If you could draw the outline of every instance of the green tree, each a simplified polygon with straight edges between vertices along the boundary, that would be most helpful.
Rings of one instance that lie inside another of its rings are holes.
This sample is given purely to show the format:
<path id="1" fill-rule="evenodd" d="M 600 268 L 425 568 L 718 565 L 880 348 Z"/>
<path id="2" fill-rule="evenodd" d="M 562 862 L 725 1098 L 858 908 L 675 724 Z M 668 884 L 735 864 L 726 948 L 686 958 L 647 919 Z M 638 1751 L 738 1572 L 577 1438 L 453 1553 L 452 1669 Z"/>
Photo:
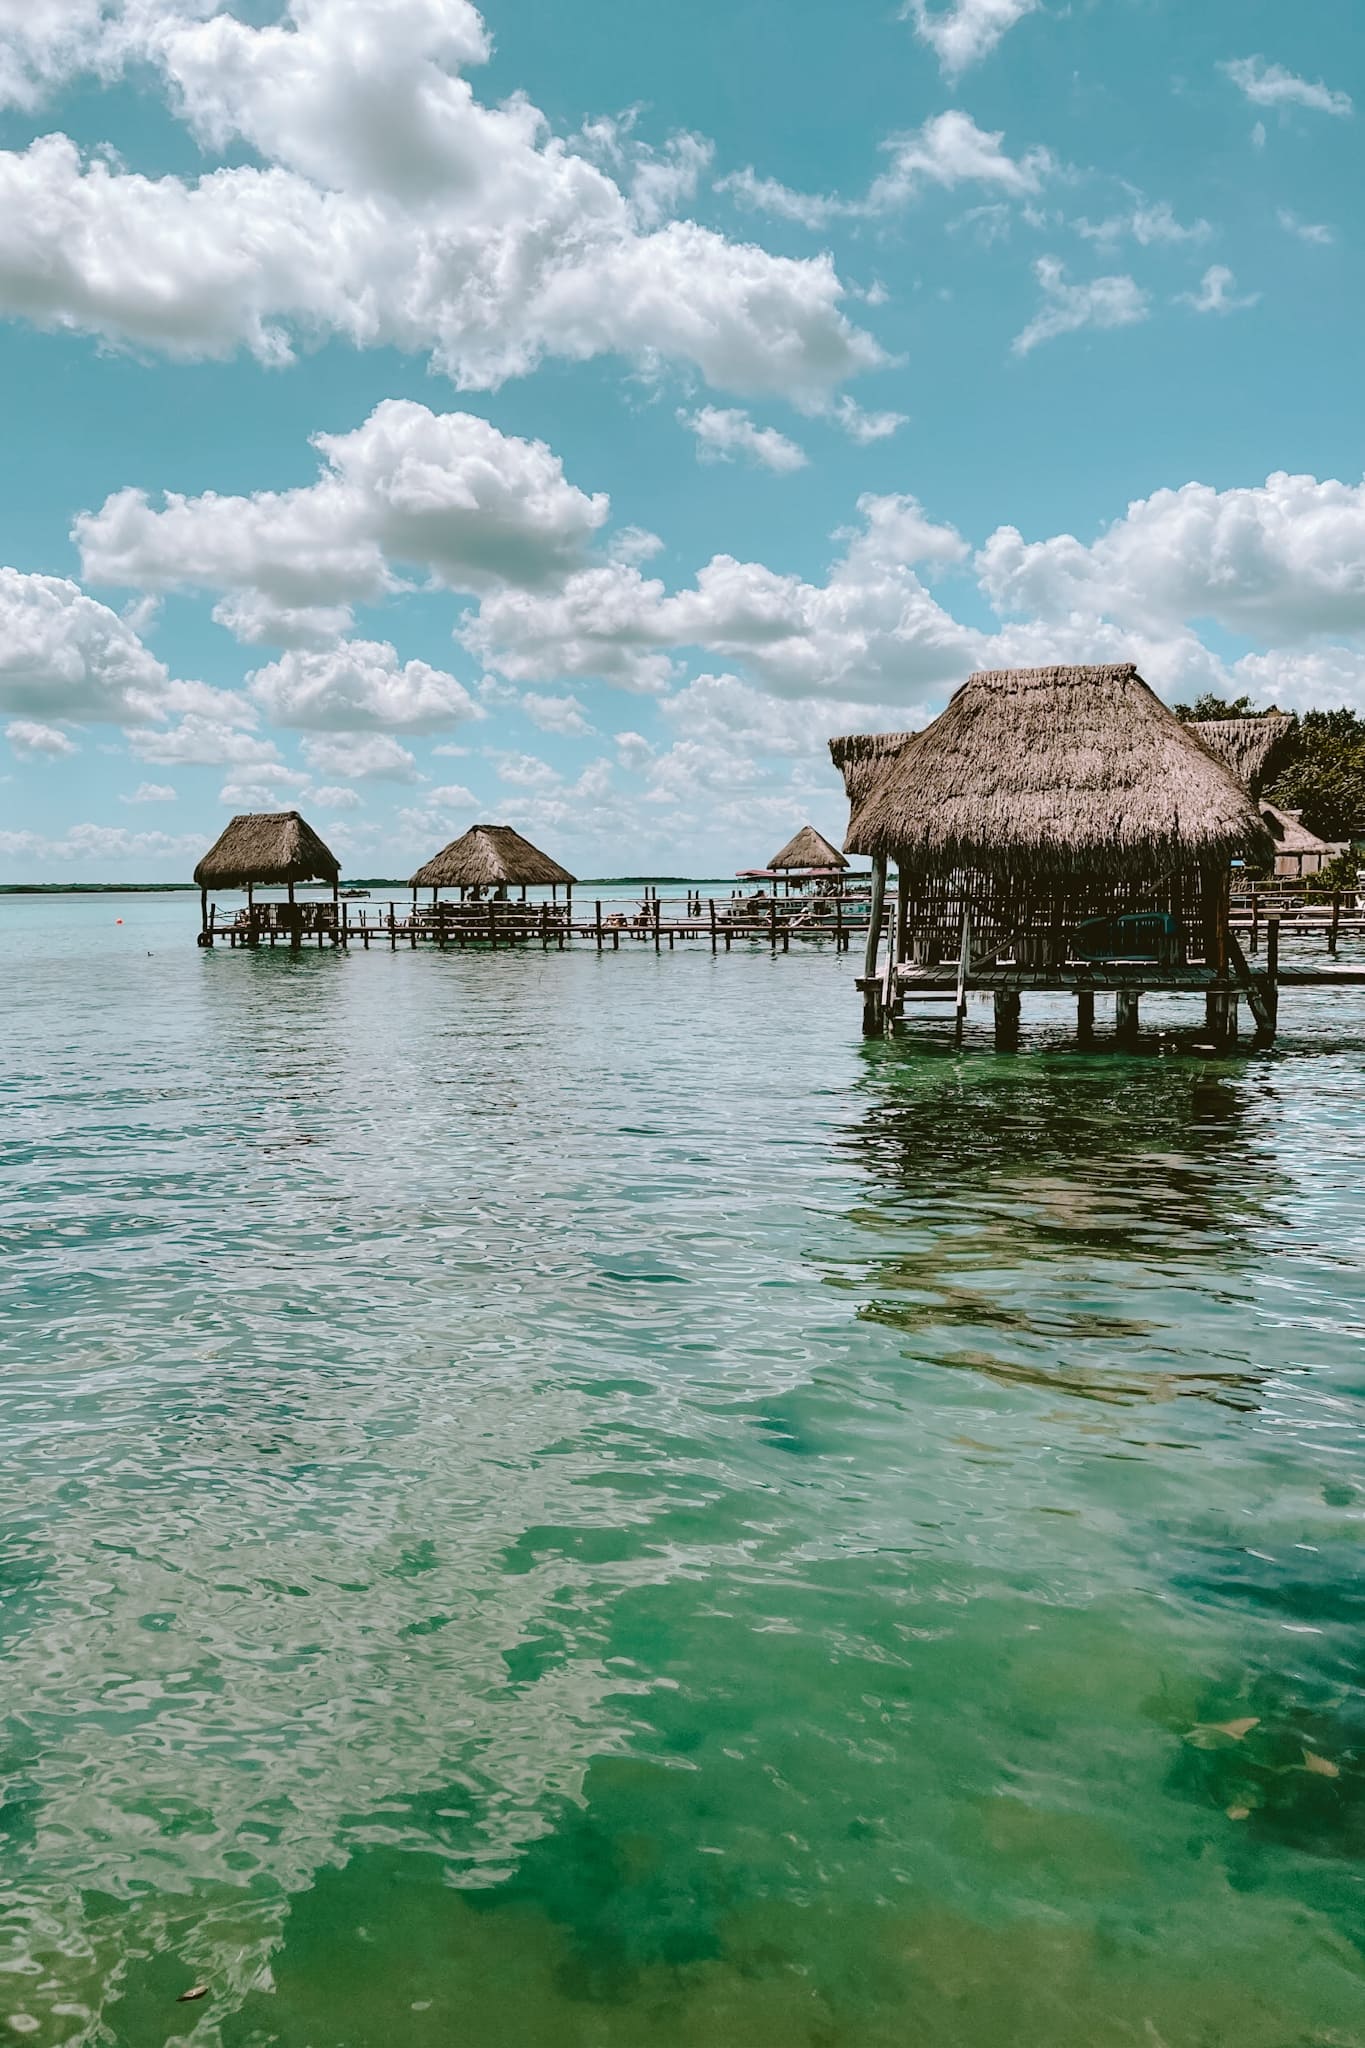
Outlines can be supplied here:
<path id="1" fill-rule="evenodd" d="M 1303 717 L 1298 755 L 1263 794 L 1272 804 L 1300 812 L 1308 829 L 1327 839 L 1347 839 L 1365 828 L 1365 727 L 1356 738 L 1340 736 L 1326 722 L 1343 717 L 1361 726 L 1351 713 L 1310 713 Z M 1309 725 L 1314 720 L 1324 721 L 1319 725 Z"/>
<path id="2" fill-rule="evenodd" d="M 1237 718 L 1256 717 L 1263 715 L 1245 695 L 1233 700 L 1225 700 L 1209 693 L 1201 694 L 1192 704 L 1178 704 L 1172 707 L 1177 718 L 1184 722 L 1195 722 Z"/>

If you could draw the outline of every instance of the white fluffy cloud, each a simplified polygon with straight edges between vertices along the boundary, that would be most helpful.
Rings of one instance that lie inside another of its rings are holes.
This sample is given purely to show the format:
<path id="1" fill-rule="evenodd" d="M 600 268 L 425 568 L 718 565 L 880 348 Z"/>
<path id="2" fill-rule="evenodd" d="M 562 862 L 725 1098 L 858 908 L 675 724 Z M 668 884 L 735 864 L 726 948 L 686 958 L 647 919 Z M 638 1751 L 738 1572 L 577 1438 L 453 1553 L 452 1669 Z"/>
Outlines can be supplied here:
<path id="1" fill-rule="evenodd" d="M 502 434 L 485 420 L 464 412 L 437 414 L 413 401 L 387 400 L 350 434 L 315 436 L 324 464 L 318 482 L 294 490 L 238 496 L 168 494 L 157 508 L 140 489 L 124 488 L 75 521 L 73 532 L 89 579 L 147 590 L 205 588 L 230 594 L 216 616 L 254 643 L 296 637 L 289 629 L 303 619 L 305 646 L 349 617 L 349 605 L 376 600 L 401 586 L 400 566 L 417 567 L 451 588 L 474 592 L 508 581 L 531 589 L 555 582 L 585 558 L 586 545 L 608 515 L 606 495 L 589 496 L 565 480 L 561 462 L 543 443 Z"/>
<path id="2" fill-rule="evenodd" d="M 129 804 L 161 803 L 177 801 L 177 791 L 173 786 L 143 780 L 133 792 L 120 797 L 120 801 Z"/>
<path id="3" fill-rule="evenodd" d="M 128 732 L 129 746 L 136 757 L 153 765 L 258 766 L 278 763 L 274 742 L 259 738 L 234 723 L 192 712 L 167 730 L 137 729 Z"/>
<path id="4" fill-rule="evenodd" d="M 80 751 L 70 736 L 60 729 L 32 720 L 15 720 L 5 728 L 5 738 L 16 755 L 28 759 L 69 757 Z"/>
<path id="5" fill-rule="evenodd" d="M 1220 67 L 1252 104 L 1271 107 L 1299 106 L 1339 117 L 1349 116 L 1353 111 L 1353 102 L 1349 94 L 1329 87 L 1321 81 L 1312 82 L 1258 56 L 1226 61 Z"/>
<path id="6" fill-rule="evenodd" d="M 463 624 L 463 641 L 484 663 L 521 683 L 589 675 L 642 691 L 663 691 L 675 674 L 675 650 L 700 647 L 780 696 L 821 696 L 882 702 L 961 673 L 975 639 L 933 599 L 915 567 L 941 568 L 961 561 L 968 550 L 955 529 L 931 522 L 913 497 L 867 495 L 859 501 L 860 525 L 837 536 L 846 544 L 822 586 L 722 554 L 699 571 L 693 587 L 669 595 L 662 581 L 621 563 L 584 571 L 547 599 L 512 591 L 492 595 Z"/>
<path id="7" fill-rule="evenodd" d="M 680 410 L 678 420 L 696 437 L 698 458 L 704 461 L 733 461 L 738 454 L 779 474 L 792 472 L 807 465 L 804 449 L 776 429 L 758 427 L 746 411 L 707 406 L 690 413 Z"/>
<path id="8" fill-rule="evenodd" d="M 824 228 L 833 220 L 875 217 L 902 209 L 926 186 L 950 189 L 965 183 L 983 184 L 1019 198 L 1036 193 L 1054 164 L 1047 150 L 1036 149 L 1015 160 L 1003 150 L 1003 132 L 982 131 L 966 112 L 951 110 L 927 120 L 919 130 L 890 137 L 882 146 L 889 158 L 887 168 L 874 179 L 863 197 L 849 200 L 796 191 L 771 178 L 760 177 L 750 166 L 719 181 L 717 189 L 730 192 L 741 204 L 814 229 Z"/>
<path id="9" fill-rule="evenodd" d="M 1187 304 L 1198 313 L 1225 314 L 1250 308 L 1258 302 L 1260 293 L 1235 295 L 1236 278 L 1231 269 L 1222 265 L 1212 265 L 1205 271 L 1198 291 L 1179 295 L 1179 302 Z"/>
<path id="10" fill-rule="evenodd" d="M 521 698 L 521 708 L 531 723 L 541 730 L 566 736 L 587 736 L 594 730 L 580 701 L 572 695 L 542 695 L 527 691 Z"/>
<path id="11" fill-rule="evenodd" d="M 10 97 L 32 97 L 64 70 L 136 56 L 160 71 L 173 106 L 208 150 L 254 149 L 263 166 L 235 164 L 196 179 L 140 176 L 55 134 L 0 156 L 0 308 L 41 326 L 70 328 L 187 357 L 224 357 L 244 347 L 268 364 L 289 360 L 297 343 L 337 334 L 355 345 L 425 353 L 463 389 L 488 388 L 552 355 L 577 359 L 612 351 L 638 362 L 681 361 L 723 389 L 819 404 L 847 377 L 882 360 L 878 346 L 840 311 L 841 284 L 827 259 L 795 261 L 732 242 L 691 222 L 660 217 L 695 184 L 698 154 L 689 137 L 661 153 L 628 147 L 625 185 L 549 131 L 543 115 L 520 96 L 492 109 L 479 103 L 457 67 L 481 62 L 489 46 L 480 16 L 460 0 L 295 0 L 285 21 L 256 27 L 228 15 L 149 1 L 123 14 L 117 34 L 23 32 L 4 37 Z"/>
<path id="12" fill-rule="evenodd" d="M 0 710 L 45 720 L 56 718 L 120 722 L 158 716 L 174 690 L 164 665 L 152 655 L 129 624 L 67 579 L 0 568 Z"/>
<path id="13" fill-rule="evenodd" d="M 1044 294 L 1039 311 L 1011 343 L 1013 353 L 1024 355 L 1046 340 L 1083 329 L 1113 329 L 1146 320 L 1150 310 L 1149 295 L 1128 275 L 1105 276 L 1080 285 L 1067 282 L 1064 267 L 1056 258 L 1046 257 L 1038 259 L 1033 269 Z"/>
<path id="14" fill-rule="evenodd" d="M 908 0 L 902 12 L 913 21 L 916 35 L 934 49 L 945 75 L 954 77 L 989 54 L 1014 25 L 1037 8 L 1040 0 L 948 0 L 947 6 L 931 6 L 928 0 Z"/>
<path id="15" fill-rule="evenodd" d="M 303 751 L 312 769 L 320 775 L 348 780 L 369 780 L 408 783 L 418 779 L 415 757 L 390 735 L 379 733 L 358 734 L 344 733 L 324 736 L 311 734 L 303 741 Z"/>
<path id="16" fill-rule="evenodd" d="M 1110 244 L 1129 236 L 1141 246 L 1174 245 L 1206 241 L 1213 233 L 1212 225 L 1201 217 L 1188 224 L 1180 223 L 1169 202 L 1151 202 L 1134 192 L 1132 207 L 1095 224 L 1083 218 L 1074 223 L 1077 232 L 1084 238 L 1103 244 Z"/>
<path id="17" fill-rule="evenodd" d="M 1195 482 L 1136 502 L 1090 546 L 1067 534 L 1028 544 L 1013 526 L 998 528 L 976 558 L 981 584 L 997 609 L 1059 622 L 1077 613 L 1108 617 L 1134 627 L 1212 619 L 1228 630 L 1280 643 L 1304 643 L 1319 635 L 1365 633 L 1365 486 L 1277 472 L 1262 486 L 1222 491 Z"/>
<path id="18" fill-rule="evenodd" d="M 247 679 L 250 696 L 275 725 L 329 731 L 444 731 L 481 714 L 466 690 L 453 676 L 416 659 L 401 664 L 390 643 L 355 640 L 324 650 L 291 650 Z"/>

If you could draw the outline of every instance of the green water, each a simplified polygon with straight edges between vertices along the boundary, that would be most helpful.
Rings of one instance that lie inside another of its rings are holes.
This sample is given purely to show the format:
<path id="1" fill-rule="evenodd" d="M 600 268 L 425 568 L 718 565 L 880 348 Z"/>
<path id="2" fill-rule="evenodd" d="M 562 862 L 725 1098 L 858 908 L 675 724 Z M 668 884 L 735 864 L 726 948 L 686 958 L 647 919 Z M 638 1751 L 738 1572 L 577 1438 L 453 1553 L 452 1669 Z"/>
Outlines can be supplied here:
<path id="1" fill-rule="evenodd" d="M 860 1043 L 848 959 L 806 954 L 202 955 L 179 898 L 0 905 L 5 984 L 0 1060 L 0 1442 L 5 1541 L 0 1558 L 0 2011 L 17 2040 L 212 2048 L 1325 2048 L 1365 2042 L 1365 1607 L 1361 1571 L 1365 1362 L 1365 1013 L 1345 997 L 1287 996 L 1281 1047 L 1242 1061 L 1072 1055 L 1038 1041 L 1019 1059 Z"/>

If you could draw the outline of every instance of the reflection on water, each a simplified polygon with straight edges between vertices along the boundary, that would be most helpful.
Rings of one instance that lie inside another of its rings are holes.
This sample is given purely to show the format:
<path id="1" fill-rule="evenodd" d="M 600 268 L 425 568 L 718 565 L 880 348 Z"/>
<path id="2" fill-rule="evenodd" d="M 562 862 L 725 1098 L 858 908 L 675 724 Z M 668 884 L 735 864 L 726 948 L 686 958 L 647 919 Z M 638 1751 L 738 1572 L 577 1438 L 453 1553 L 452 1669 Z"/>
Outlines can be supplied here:
<path id="1" fill-rule="evenodd" d="M 0 1076 L 0 1191 L 12 1315 L 0 1331 L 6 1544 L 0 1552 L 0 1886 L 9 1907 L 0 2010 L 39 2044 L 568 2047 L 929 2048 L 1273 2048 L 1362 2042 L 1359 1880 L 1364 1726 L 1359 1595 L 1362 1149 L 1358 1055 L 1310 1042 L 1255 1063 L 934 1055 L 861 1043 L 842 959 L 204 956 L 191 946 L 63 943 L 58 930 L 18 996 Z"/>

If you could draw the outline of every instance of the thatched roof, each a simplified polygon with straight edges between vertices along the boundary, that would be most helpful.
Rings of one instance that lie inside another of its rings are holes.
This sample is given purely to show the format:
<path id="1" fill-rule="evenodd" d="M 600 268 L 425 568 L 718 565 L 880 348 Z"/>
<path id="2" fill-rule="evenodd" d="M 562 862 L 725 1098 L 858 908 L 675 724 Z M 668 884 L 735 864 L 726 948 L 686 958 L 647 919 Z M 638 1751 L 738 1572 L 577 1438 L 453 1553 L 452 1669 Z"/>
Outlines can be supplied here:
<path id="1" fill-rule="evenodd" d="M 1302 825 L 1299 812 L 1284 810 L 1263 800 L 1257 806 L 1273 842 L 1276 854 L 1315 854 L 1327 857 L 1349 847 L 1349 841 L 1328 842 Z"/>
<path id="2" fill-rule="evenodd" d="M 942 870 L 960 866 L 1040 874 L 1124 872 L 1137 865 L 1154 870 L 1269 851 L 1265 828 L 1242 787 L 1157 698 L 1131 664 L 1102 667 L 1058 667 L 976 673 L 958 690 L 941 716 L 889 762 L 870 796 L 855 813 L 844 847 L 851 852 L 891 855 L 901 865 Z"/>
<path id="3" fill-rule="evenodd" d="M 854 810 L 869 795 L 887 761 L 902 751 L 917 735 L 910 732 L 891 732 L 880 734 L 857 734 L 832 738 L 828 743 L 833 764 L 842 774 L 850 805 Z"/>
<path id="4" fill-rule="evenodd" d="M 536 886 L 571 883 L 576 879 L 563 867 L 533 845 L 510 826 L 479 824 L 472 827 L 428 861 L 412 878 L 413 887 L 454 887 L 495 886 L 504 884 Z"/>
<path id="5" fill-rule="evenodd" d="M 339 876 L 339 861 L 297 810 L 277 813 L 236 815 L 194 870 L 194 881 L 201 887 L 241 888 L 250 885 L 278 885 L 316 881 L 335 883 Z"/>
<path id="6" fill-rule="evenodd" d="M 848 863 L 843 854 L 812 825 L 804 825 L 769 863 L 769 871 L 818 868 L 846 868 Z"/>
<path id="7" fill-rule="evenodd" d="M 1298 723 L 1291 714 L 1269 713 L 1264 716 L 1195 721 L 1189 727 L 1255 797 L 1279 771 Z"/>

